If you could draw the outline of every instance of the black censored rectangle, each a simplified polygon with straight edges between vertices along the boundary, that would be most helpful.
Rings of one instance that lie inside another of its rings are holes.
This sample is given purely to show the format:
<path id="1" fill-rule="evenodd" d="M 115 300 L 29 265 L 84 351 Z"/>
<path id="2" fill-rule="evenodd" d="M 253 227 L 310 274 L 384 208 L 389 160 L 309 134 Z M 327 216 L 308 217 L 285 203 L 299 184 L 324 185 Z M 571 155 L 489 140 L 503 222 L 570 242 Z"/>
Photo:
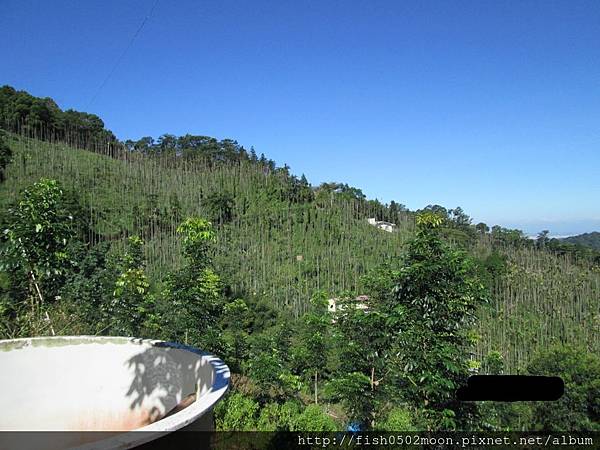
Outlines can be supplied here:
<path id="1" fill-rule="evenodd" d="M 467 386 L 460 388 L 457 392 L 457 398 L 461 401 L 497 401 L 504 402 L 527 401 L 554 401 L 559 399 L 564 393 L 564 381 L 559 377 L 516 375 L 475 375 L 469 377 Z"/>

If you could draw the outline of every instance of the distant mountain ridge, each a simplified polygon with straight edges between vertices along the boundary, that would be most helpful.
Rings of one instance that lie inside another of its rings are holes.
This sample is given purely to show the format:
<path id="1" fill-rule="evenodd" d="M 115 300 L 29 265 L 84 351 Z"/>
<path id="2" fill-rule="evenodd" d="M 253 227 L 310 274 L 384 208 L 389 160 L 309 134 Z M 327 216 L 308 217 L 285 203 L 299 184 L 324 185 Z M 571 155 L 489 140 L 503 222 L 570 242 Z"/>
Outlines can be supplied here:
<path id="1" fill-rule="evenodd" d="M 577 244 L 592 248 L 596 250 L 600 250 L 600 232 L 594 231 L 595 232 L 585 233 L 581 234 L 560 239 L 561 241 L 573 244 Z"/>

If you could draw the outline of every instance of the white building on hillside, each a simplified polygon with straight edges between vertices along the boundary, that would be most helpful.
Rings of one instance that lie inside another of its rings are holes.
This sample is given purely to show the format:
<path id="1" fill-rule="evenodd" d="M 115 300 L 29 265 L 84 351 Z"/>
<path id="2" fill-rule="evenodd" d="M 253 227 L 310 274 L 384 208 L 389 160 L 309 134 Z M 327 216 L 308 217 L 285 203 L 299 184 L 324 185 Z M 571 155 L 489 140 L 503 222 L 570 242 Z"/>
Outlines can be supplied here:
<path id="1" fill-rule="evenodd" d="M 368 304 L 369 297 L 366 295 L 360 295 L 351 302 L 347 299 L 333 298 L 328 299 L 328 311 L 331 313 L 338 313 L 344 310 L 347 306 L 349 304 L 353 305 L 356 309 L 366 311 L 369 309 Z"/>
<path id="2" fill-rule="evenodd" d="M 396 230 L 397 226 L 396 224 L 390 222 L 384 221 L 377 221 L 376 218 L 368 218 L 367 220 L 369 224 L 370 224 L 378 228 L 388 232 L 392 232 Z"/>

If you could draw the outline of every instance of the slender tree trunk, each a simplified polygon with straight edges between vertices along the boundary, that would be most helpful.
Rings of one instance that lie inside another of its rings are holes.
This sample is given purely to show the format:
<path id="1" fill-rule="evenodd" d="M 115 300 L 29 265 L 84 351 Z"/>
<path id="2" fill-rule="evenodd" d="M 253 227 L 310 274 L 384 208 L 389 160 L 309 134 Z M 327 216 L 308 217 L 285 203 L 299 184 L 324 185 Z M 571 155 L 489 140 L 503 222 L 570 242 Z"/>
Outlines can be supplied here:
<path id="1" fill-rule="evenodd" d="M 50 329 L 52 336 L 55 336 L 55 331 L 52 324 L 51 320 L 47 311 L 45 311 L 45 315 L 46 319 L 48 322 L 50 326 Z"/>
<path id="2" fill-rule="evenodd" d="M 39 309 L 43 305 L 44 301 L 42 294 L 34 274 L 32 270 L 29 271 L 30 280 L 32 283 L 39 299 Z M 50 329 L 52 336 L 55 336 L 55 331 L 52 324 L 51 320 L 47 311 L 45 311 L 45 317 L 50 327 Z"/>
<path id="3" fill-rule="evenodd" d="M 29 282 L 30 294 L 29 296 L 30 300 L 32 317 L 35 317 L 36 309 L 36 304 L 35 289 L 31 277 L 29 277 Z"/>
<path id="4" fill-rule="evenodd" d="M 318 371 L 315 371 L 314 380 L 314 396 L 315 404 L 318 404 L 318 387 L 317 383 L 318 379 Z"/>
<path id="5" fill-rule="evenodd" d="M 40 306 L 43 305 L 44 302 L 42 294 L 34 274 L 32 270 L 31 272 L 30 270 L 29 275 L 32 282 L 38 297 L 40 301 Z"/>

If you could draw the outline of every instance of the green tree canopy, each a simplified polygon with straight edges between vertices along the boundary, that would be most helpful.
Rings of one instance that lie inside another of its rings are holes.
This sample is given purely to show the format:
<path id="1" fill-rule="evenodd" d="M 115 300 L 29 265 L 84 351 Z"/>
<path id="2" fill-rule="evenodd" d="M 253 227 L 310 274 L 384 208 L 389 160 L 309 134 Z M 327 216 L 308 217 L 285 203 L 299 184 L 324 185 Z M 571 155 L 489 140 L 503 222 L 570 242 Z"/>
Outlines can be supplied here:
<path id="1" fill-rule="evenodd" d="M 471 344 L 470 329 L 475 322 L 476 308 L 487 299 L 487 291 L 478 276 L 475 262 L 461 251 L 451 248 L 440 239 L 439 230 L 444 218 L 433 212 L 424 212 L 417 217 L 417 230 L 415 239 L 410 243 L 400 271 L 394 291 L 396 297 L 387 304 L 388 322 L 391 326 L 396 354 L 397 386 L 402 389 L 404 398 L 425 412 L 427 426 L 433 429 L 454 428 L 462 418 L 457 416 L 461 407 L 453 400 L 456 389 L 465 383 L 468 373 L 467 355 Z"/>

